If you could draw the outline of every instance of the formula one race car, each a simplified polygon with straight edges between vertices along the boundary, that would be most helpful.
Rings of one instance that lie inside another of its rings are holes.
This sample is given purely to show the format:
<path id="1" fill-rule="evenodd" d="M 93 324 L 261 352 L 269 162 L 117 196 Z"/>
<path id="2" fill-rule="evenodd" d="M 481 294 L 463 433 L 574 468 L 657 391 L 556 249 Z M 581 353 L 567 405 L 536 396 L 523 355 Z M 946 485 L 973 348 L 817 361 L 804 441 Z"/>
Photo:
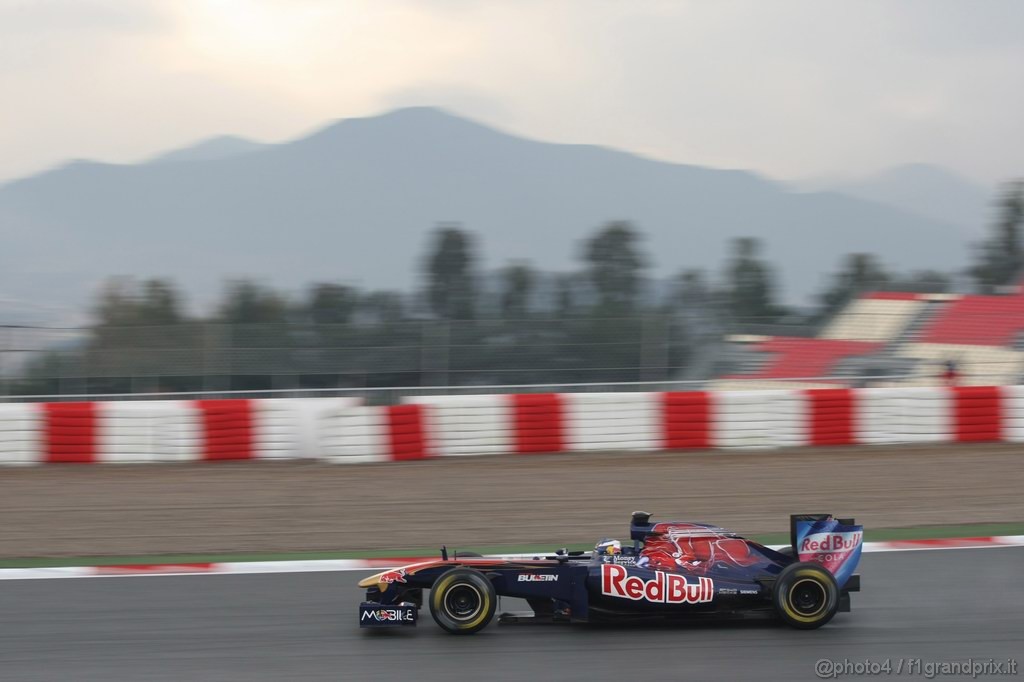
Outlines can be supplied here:
<path id="1" fill-rule="evenodd" d="M 477 633 L 493 619 L 500 595 L 526 600 L 533 613 L 499 615 L 499 623 L 546 621 L 576 622 L 758 613 L 774 614 L 794 628 L 811 629 L 826 625 L 838 611 L 850 611 L 850 593 L 860 590 L 860 578 L 854 572 L 860 557 L 864 529 L 851 519 L 837 519 L 825 514 L 793 515 L 790 521 L 791 546 L 776 551 L 718 527 L 699 523 L 651 522 L 649 512 L 633 512 L 630 530 L 631 544 L 602 539 L 593 552 L 556 551 L 553 555 L 527 558 L 482 558 L 477 554 L 441 552 L 441 558 L 389 570 L 360 581 L 359 586 L 367 588 L 366 599 L 359 607 L 360 627 L 415 626 L 425 587 L 430 590 L 429 608 L 436 623 L 452 634 Z"/>

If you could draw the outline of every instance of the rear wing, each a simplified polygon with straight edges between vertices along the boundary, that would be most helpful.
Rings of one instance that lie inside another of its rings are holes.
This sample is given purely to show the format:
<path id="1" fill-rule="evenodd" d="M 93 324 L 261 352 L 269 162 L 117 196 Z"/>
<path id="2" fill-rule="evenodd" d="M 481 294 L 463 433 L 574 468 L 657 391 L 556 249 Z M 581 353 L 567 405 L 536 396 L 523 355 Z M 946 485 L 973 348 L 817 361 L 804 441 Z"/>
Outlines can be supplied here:
<path id="1" fill-rule="evenodd" d="M 863 526 L 856 525 L 854 519 L 837 519 L 829 514 L 801 514 L 790 516 L 790 537 L 795 557 L 800 561 L 807 561 L 819 563 L 833 574 L 841 589 L 853 574 L 859 562 L 863 541 Z"/>

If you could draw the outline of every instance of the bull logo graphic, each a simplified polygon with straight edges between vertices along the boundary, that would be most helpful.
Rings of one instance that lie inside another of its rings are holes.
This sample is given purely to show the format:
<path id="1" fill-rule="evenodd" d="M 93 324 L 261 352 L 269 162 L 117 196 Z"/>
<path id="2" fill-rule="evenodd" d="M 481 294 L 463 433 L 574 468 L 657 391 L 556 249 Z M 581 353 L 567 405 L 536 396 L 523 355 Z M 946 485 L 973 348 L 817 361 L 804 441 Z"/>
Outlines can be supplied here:
<path id="1" fill-rule="evenodd" d="M 406 569 L 397 569 L 395 570 L 386 572 L 381 574 L 378 578 L 378 582 L 389 585 L 395 583 L 406 583 Z"/>

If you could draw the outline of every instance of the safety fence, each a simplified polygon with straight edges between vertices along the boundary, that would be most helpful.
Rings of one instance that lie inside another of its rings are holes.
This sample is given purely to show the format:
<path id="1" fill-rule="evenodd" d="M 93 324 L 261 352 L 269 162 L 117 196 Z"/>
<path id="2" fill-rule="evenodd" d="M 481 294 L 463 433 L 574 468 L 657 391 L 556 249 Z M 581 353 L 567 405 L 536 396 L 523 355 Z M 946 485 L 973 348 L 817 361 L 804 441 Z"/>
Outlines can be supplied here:
<path id="1" fill-rule="evenodd" d="M 369 406 L 354 398 L 257 399 L 0 404 L 0 464 L 19 465 L 47 463 L 142 463 L 234 460 L 318 460 L 332 462 L 369 462 L 419 460 L 433 457 L 574 452 L 758 448 L 874 444 L 1024 441 L 1024 386 L 693 392 L 571 393 L 409 397 L 395 406 Z"/>

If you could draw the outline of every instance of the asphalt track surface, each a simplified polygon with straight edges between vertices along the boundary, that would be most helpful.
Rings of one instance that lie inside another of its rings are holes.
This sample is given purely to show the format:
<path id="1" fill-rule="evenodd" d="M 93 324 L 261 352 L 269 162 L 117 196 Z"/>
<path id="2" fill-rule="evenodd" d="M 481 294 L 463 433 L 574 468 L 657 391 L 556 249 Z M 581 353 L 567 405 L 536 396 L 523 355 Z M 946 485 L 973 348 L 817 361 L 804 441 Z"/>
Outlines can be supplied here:
<path id="1" fill-rule="evenodd" d="M 454 637 L 438 629 L 425 609 L 417 629 L 370 633 L 357 629 L 355 612 L 361 593 L 354 585 L 363 572 L 218 576 L 136 577 L 0 581 L 0 679 L 5 681 L 240 680 L 455 680 L 467 678 L 521 680 L 814 680 L 817 659 L 858 662 L 919 658 L 924 662 L 1020 658 L 1024 651 L 1024 592 L 1020 580 L 1024 548 L 867 553 L 862 559 L 863 592 L 854 596 L 853 613 L 839 615 L 828 627 L 812 632 L 795 631 L 769 621 L 649 627 L 539 626 L 491 626 L 474 637 Z M 506 600 L 504 610 L 517 609 Z M 900 678 L 915 679 L 904 670 Z"/>

